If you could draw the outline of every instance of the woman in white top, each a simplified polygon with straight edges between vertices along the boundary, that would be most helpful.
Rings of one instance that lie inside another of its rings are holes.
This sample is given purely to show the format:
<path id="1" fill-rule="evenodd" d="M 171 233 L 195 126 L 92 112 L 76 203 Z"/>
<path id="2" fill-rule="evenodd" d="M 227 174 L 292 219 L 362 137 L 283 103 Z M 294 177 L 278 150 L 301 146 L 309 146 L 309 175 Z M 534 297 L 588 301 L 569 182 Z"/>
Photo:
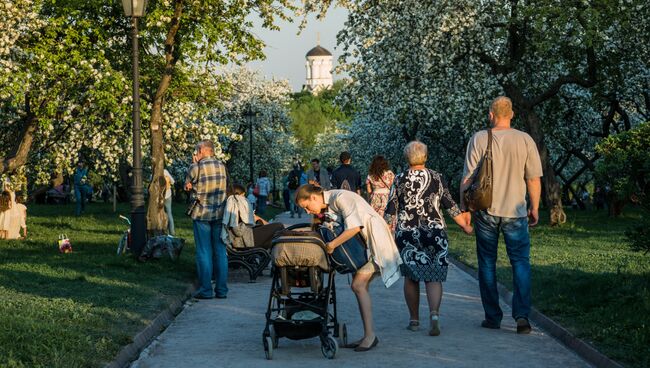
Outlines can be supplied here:
<path id="1" fill-rule="evenodd" d="M 165 195 L 164 206 L 165 204 L 165 211 L 167 215 L 168 221 L 168 229 L 169 235 L 175 236 L 175 230 L 172 209 L 172 188 L 175 182 L 173 178 L 166 168 L 164 170 L 164 177 L 166 182 L 165 187 L 166 188 Z"/>
<path id="2" fill-rule="evenodd" d="M 370 283 L 378 270 L 386 287 L 390 286 L 400 278 L 399 266 L 401 261 L 394 239 L 388 226 L 384 220 L 362 197 L 353 192 L 345 190 L 334 190 L 326 191 L 309 183 L 298 188 L 295 199 L 297 204 L 308 213 L 314 215 L 329 212 L 343 221 L 345 230 L 336 238 L 327 244 L 327 249 L 330 254 L 339 246 L 359 233 L 364 239 L 370 252 L 369 262 L 355 273 L 351 287 L 357 298 L 364 327 L 364 337 L 357 342 L 345 346 L 353 348 L 357 351 L 367 351 L 377 345 L 378 340 L 374 332 L 372 317 L 371 301 L 368 289 Z"/>
<path id="3" fill-rule="evenodd" d="M 223 226 L 221 234 L 222 241 L 227 245 L 235 248 L 254 247 L 270 249 L 272 245 L 272 240 L 275 232 L 284 229 L 284 225 L 280 223 L 270 223 L 255 214 L 248 201 L 244 195 L 245 191 L 244 187 L 238 184 L 233 184 L 233 194 L 227 198 L 222 222 Z"/>
<path id="4" fill-rule="evenodd" d="M 26 206 L 15 201 L 15 194 L 13 191 L 5 190 L 0 195 L 0 239 L 17 239 L 21 238 L 20 230 L 23 230 L 23 237 L 26 237 L 27 233 L 26 222 Z"/>

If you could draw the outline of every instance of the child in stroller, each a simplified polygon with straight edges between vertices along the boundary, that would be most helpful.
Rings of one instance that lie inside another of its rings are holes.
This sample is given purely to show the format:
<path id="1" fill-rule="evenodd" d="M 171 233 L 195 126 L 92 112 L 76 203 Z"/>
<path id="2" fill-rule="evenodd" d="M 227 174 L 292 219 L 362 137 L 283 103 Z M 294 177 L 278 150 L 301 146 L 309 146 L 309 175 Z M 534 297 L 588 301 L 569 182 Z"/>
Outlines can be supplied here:
<path id="1" fill-rule="evenodd" d="M 263 334 L 263 342 L 266 358 L 272 359 L 274 349 L 278 347 L 278 341 L 280 337 L 296 340 L 319 337 L 321 341 L 321 351 L 326 358 L 333 359 L 336 355 L 339 345 L 336 338 L 340 338 L 343 345 L 347 344 L 347 333 L 345 324 L 340 324 L 337 318 L 334 273 L 325 249 L 325 244 L 318 233 L 311 231 L 311 224 L 301 224 L 290 227 L 277 235 L 273 241 L 272 253 L 273 265 L 271 290 L 266 315 L 266 324 Z"/>

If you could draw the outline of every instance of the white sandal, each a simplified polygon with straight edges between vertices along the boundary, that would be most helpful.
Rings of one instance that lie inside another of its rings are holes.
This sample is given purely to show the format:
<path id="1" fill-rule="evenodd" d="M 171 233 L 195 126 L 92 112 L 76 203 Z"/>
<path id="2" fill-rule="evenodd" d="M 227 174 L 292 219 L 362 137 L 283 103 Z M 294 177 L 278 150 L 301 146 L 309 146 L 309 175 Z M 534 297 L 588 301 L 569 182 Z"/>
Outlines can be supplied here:
<path id="1" fill-rule="evenodd" d="M 434 312 L 431 312 L 429 317 L 430 321 L 430 326 L 429 335 L 432 336 L 439 336 L 440 334 L 439 319 L 439 315 L 437 311 L 432 311 Z"/>

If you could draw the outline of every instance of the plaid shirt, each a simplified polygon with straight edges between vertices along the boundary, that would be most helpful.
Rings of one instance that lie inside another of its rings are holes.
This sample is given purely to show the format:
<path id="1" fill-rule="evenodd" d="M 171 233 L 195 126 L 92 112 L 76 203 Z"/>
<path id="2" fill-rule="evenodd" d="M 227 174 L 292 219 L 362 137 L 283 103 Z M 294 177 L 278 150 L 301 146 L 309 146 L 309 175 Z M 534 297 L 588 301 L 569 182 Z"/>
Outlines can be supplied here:
<path id="1" fill-rule="evenodd" d="M 223 219 L 224 205 L 226 198 L 226 173 L 224 164 L 213 157 L 207 157 L 202 159 L 197 163 L 193 163 L 189 168 L 186 181 L 192 183 L 192 187 L 194 192 L 194 198 L 198 199 L 199 203 L 192 213 L 192 220 L 204 221 L 219 220 Z"/>

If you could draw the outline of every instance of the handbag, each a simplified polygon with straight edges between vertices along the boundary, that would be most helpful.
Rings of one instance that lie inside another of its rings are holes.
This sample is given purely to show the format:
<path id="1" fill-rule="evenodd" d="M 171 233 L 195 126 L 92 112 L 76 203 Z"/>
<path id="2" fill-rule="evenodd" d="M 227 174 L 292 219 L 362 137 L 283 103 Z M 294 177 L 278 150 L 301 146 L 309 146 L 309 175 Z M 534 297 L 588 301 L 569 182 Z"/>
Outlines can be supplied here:
<path id="1" fill-rule="evenodd" d="M 473 212 L 488 209 L 492 204 L 493 174 L 493 167 L 492 148 L 493 134 L 491 129 L 488 129 L 488 141 L 487 148 L 477 174 L 474 177 L 471 185 L 463 193 L 466 207 Z"/>
<path id="2" fill-rule="evenodd" d="M 363 239 L 360 234 L 356 234 L 355 236 L 336 248 L 330 256 L 331 264 L 336 271 L 342 274 L 354 273 L 368 262 L 367 248 Z M 320 226 L 318 230 L 321 236 L 325 242 L 329 242 L 335 239 L 342 231 L 341 227 L 335 228 L 339 231 L 335 231 L 325 226 Z"/>

